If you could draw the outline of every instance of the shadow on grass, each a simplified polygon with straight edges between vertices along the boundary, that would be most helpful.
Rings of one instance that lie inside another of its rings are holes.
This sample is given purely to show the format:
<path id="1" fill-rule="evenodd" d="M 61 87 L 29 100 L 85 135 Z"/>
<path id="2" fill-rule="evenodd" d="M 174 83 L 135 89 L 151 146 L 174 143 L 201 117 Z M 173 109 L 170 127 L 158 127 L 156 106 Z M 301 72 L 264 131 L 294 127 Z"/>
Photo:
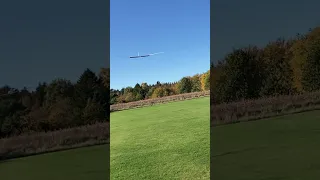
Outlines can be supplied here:
<path id="1" fill-rule="evenodd" d="M 263 147 L 259 147 L 247 148 L 239 150 L 231 151 L 215 155 L 210 156 L 213 157 L 217 157 L 229 155 L 233 154 L 237 154 L 240 153 L 254 150 L 263 149 L 267 148 L 267 146 Z"/>
<path id="2" fill-rule="evenodd" d="M 7 160 L 9 159 L 5 160 L 0 160 L 0 164 L 3 164 L 11 161 L 12 160 Z"/>
<path id="3" fill-rule="evenodd" d="M 65 147 L 57 149 L 49 150 L 41 152 L 33 153 L 24 154 L 22 153 L 16 153 L 5 156 L 0 156 L 0 164 L 3 163 L 5 163 L 11 161 L 13 159 L 27 157 L 38 155 L 45 154 L 53 153 L 58 152 L 71 150 L 79 148 L 82 148 L 96 146 L 100 146 L 108 144 L 110 144 L 110 142 L 106 142 L 102 143 L 97 143 L 81 145 L 70 147 Z"/>

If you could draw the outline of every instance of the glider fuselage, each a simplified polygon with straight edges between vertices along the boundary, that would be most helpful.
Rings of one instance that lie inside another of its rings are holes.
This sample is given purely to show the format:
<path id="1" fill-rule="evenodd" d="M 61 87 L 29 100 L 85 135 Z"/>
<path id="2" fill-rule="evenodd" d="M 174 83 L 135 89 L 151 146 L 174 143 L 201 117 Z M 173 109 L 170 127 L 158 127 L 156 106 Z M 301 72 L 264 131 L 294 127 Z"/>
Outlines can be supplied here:
<path id="1" fill-rule="evenodd" d="M 132 56 L 128 58 L 136 58 L 147 57 L 151 55 L 143 55 L 141 56 Z"/>

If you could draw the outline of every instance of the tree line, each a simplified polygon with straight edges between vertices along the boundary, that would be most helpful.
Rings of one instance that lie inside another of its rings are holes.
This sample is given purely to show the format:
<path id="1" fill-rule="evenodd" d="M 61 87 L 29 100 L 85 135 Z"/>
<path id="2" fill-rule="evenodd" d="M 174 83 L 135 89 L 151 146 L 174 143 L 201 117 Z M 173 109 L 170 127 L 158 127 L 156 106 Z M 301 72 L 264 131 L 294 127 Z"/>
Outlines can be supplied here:
<path id="1" fill-rule="evenodd" d="M 197 74 L 193 76 L 183 77 L 180 81 L 176 82 L 168 83 L 160 83 L 158 80 L 156 84 L 138 83 L 133 87 L 129 87 L 123 88 L 119 90 L 115 89 L 110 89 L 110 104 L 125 103 L 129 102 L 142 100 L 162 97 L 167 96 L 180 94 L 194 92 L 204 91 L 210 89 L 210 72 L 209 70 L 206 72 L 201 74 Z"/>
<path id="2" fill-rule="evenodd" d="M 235 49 L 219 61 L 211 65 L 210 72 L 211 70 L 211 96 L 213 104 L 225 103 L 247 99 L 254 99 L 264 97 L 284 95 L 291 95 L 320 90 L 320 27 L 309 30 L 305 35 L 299 34 L 292 38 L 287 39 L 283 38 L 279 38 L 274 41 L 269 42 L 266 46 L 260 48 L 256 46 L 251 46 Z"/>
<path id="3" fill-rule="evenodd" d="M 225 103 L 247 99 L 254 99 L 263 97 L 298 94 L 320 90 L 320 27 L 316 27 L 305 34 L 300 34 L 290 39 L 279 38 L 263 47 L 251 46 L 235 49 L 215 64 L 212 63 L 209 71 L 189 77 L 183 77 L 179 82 L 149 84 L 145 83 L 137 84 L 133 87 L 127 87 L 120 90 L 110 89 L 110 69 L 102 68 L 98 75 L 89 69 L 86 69 L 75 84 L 65 79 L 58 78 L 49 83 L 40 83 L 34 92 L 25 88 L 21 90 L 8 86 L 0 87 L 0 137 L 6 137 L 31 132 L 50 131 L 100 122 L 109 121 L 109 104 L 122 103 L 185 93 L 202 91 L 210 89 L 213 104 Z"/>
<path id="4" fill-rule="evenodd" d="M 102 68 L 98 75 L 89 69 L 86 69 L 79 78 L 77 82 L 73 83 L 67 79 L 58 78 L 47 84 L 42 82 L 38 84 L 36 90 L 30 91 L 26 88 L 20 90 L 6 85 L 0 88 L 0 138 L 18 135 L 23 133 L 49 131 L 84 125 L 92 124 L 98 122 L 104 122 L 109 121 L 109 88 L 110 80 L 109 69 Z"/>

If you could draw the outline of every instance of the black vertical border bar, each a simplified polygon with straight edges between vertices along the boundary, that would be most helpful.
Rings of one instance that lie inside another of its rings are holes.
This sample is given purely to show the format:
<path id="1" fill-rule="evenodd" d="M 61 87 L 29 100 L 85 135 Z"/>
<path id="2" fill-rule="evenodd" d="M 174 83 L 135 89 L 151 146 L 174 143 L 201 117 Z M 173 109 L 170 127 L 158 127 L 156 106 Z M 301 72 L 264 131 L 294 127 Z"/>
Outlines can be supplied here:
<path id="1" fill-rule="evenodd" d="M 107 0 L 107 14 L 106 12 L 107 18 L 107 30 L 106 35 L 107 33 L 106 40 L 107 46 L 106 50 L 107 60 L 107 66 L 109 75 L 108 84 L 109 82 L 108 99 L 108 104 L 110 101 L 110 83 L 111 79 L 110 72 L 111 71 L 110 68 L 110 0 Z M 107 128 L 109 139 L 109 143 L 107 147 L 107 155 L 108 167 L 106 167 L 107 171 L 107 175 L 109 180 L 110 178 L 110 109 L 108 105 L 107 115 L 108 123 L 108 130 Z"/>
<path id="2" fill-rule="evenodd" d="M 213 145 L 211 135 L 212 137 L 212 128 L 211 117 L 212 109 L 211 105 L 213 104 L 213 98 L 211 88 L 212 90 L 212 73 L 211 66 L 213 62 L 213 53 L 212 53 L 213 51 L 214 53 L 212 44 L 213 40 L 213 33 L 215 33 L 211 30 L 213 30 L 213 21 L 212 23 L 213 17 L 212 19 L 213 15 L 212 9 L 213 5 L 212 1 L 214 0 L 210 0 L 210 118 L 209 122 L 210 130 L 210 179 L 213 179 L 212 171 L 213 167 L 213 163 L 212 161 L 211 154 L 214 148 Z"/>

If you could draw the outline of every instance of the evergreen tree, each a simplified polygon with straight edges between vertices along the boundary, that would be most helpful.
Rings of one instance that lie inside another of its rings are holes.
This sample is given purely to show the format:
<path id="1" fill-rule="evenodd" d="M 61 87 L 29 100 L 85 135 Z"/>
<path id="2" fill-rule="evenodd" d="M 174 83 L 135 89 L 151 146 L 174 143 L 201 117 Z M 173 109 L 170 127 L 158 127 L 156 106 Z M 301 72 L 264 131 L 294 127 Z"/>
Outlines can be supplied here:
<path id="1" fill-rule="evenodd" d="M 192 90 L 192 83 L 190 79 L 190 78 L 185 77 L 181 79 L 180 82 L 179 93 L 190 93 Z"/>

